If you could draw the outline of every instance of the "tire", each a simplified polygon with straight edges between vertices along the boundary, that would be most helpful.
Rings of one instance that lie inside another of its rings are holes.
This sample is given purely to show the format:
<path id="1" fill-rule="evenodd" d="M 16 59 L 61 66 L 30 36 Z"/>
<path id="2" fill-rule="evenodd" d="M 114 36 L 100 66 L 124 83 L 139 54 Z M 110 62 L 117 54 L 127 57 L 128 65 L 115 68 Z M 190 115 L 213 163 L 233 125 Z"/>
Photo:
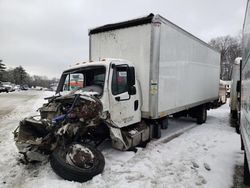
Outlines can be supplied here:
<path id="1" fill-rule="evenodd" d="M 168 127 L 168 117 L 167 117 L 161 120 L 161 129 L 167 129 Z"/>
<path id="2" fill-rule="evenodd" d="M 243 180 L 244 178 L 244 184 L 249 186 L 250 184 L 250 176 L 248 162 L 246 156 L 246 154 L 244 154 L 244 175 Z"/>
<path id="3" fill-rule="evenodd" d="M 237 110 L 231 110 L 231 118 L 235 119 L 236 121 L 238 118 L 238 114 Z"/>
<path id="4" fill-rule="evenodd" d="M 51 155 L 50 160 L 50 162 L 51 166 L 55 173 L 64 179 L 71 181 L 83 182 L 87 181 L 91 179 L 96 175 L 101 173 L 104 169 L 105 161 L 104 157 L 101 152 L 92 146 L 75 143 L 72 144 L 64 149 L 61 147 L 56 148 Z M 90 151 L 91 151 L 94 157 L 93 158 L 93 163 L 91 167 L 87 168 L 80 167 L 73 164 L 69 164 L 68 160 L 66 159 L 68 155 L 69 152 L 70 154 L 70 148 L 75 147 L 73 146 L 79 145 L 82 147 L 86 148 Z"/>
<path id="5" fill-rule="evenodd" d="M 161 138 L 161 124 L 159 123 L 155 120 L 156 121 L 146 121 L 146 124 L 149 126 L 150 130 L 150 137 L 149 141 L 150 140 L 154 138 L 158 139 Z"/>
<path id="6" fill-rule="evenodd" d="M 244 151 L 245 150 L 243 140 L 241 135 L 241 150 Z"/>
<path id="7" fill-rule="evenodd" d="M 205 116 L 203 122 L 204 124 L 207 120 L 207 109 L 205 107 Z"/>
<path id="8" fill-rule="evenodd" d="M 155 121 L 154 126 L 153 124 L 154 128 L 154 138 L 158 139 L 161 138 L 161 124 L 159 124 L 159 123 Z"/>
<path id="9" fill-rule="evenodd" d="M 207 111 L 205 107 L 206 106 L 202 106 L 198 109 L 197 116 L 197 124 L 200 124 L 198 125 L 205 123 L 207 119 Z"/>
<path id="10" fill-rule="evenodd" d="M 176 114 L 173 114 L 173 118 L 176 119 L 180 118 L 181 117 L 178 113 L 174 113 Z"/>
<path id="11" fill-rule="evenodd" d="M 238 134 L 240 134 L 240 127 L 238 123 L 237 122 L 236 128 L 235 126 L 236 132 Z"/>

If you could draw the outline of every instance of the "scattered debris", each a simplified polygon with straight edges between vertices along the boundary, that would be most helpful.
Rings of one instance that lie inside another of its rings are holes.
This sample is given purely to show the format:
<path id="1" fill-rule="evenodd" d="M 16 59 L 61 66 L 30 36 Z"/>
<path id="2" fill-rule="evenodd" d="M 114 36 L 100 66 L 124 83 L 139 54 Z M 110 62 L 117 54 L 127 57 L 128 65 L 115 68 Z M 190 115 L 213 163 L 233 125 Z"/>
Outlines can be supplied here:
<path id="1" fill-rule="evenodd" d="M 100 156 L 101 152 L 96 152 L 100 158 L 94 160 L 94 154 L 86 147 L 76 143 L 88 144 L 90 139 L 90 141 L 94 142 L 93 145 L 97 145 L 97 143 L 101 143 L 104 139 L 98 135 L 103 135 L 107 137 L 104 131 L 100 132 L 99 130 L 104 130 L 105 126 L 101 123 L 102 119 L 101 118 L 103 107 L 99 97 L 88 95 L 74 94 L 52 97 L 48 99 L 48 103 L 44 104 L 43 107 L 39 108 L 40 116 L 36 116 L 28 117 L 21 121 L 19 125 L 14 132 L 14 137 L 19 153 L 23 154 L 25 161 L 28 163 L 35 161 L 46 161 L 51 154 L 55 156 L 52 163 L 57 165 L 52 166 L 53 170 L 60 176 L 67 180 L 82 181 L 87 180 L 86 176 L 88 172 L 89 174 L 88 178 L 91 178 L 95 175 L 100 173 L 104 168 L 104 158 Z M 66 163 L 71 165 L 72 172 L 67 172 L 73 175 L 68 175 L 62 174 L 60 170 L 58 170 L 58 165 L 65 166 Z M 80 167 L 85 173 L 85 179 L 82 179 L 81 174 L 76 174 L 73 168 L 78 172 Z M 102 162 L 93 162 L 100 159 L 103 160 Z M 62 159 L 58 164 L 54 161 Z M 68 153 L 66 156 L 63 152 Z M 95 171 L 92 169 L 98 169 Z"/>

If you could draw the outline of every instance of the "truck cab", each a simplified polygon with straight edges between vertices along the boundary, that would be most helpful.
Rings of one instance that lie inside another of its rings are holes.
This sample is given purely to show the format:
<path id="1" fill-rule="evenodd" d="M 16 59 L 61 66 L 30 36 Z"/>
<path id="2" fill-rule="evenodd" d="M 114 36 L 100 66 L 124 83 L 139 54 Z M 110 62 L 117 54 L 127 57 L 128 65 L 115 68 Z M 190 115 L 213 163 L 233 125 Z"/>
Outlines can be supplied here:
<path id="1" fill-rule="evenodd" d="M 63 72 L 57 90 L 60 95 L 65 95 L 71 93 L 81 93 L 93 95 L 100 99 L 103 107 L 103 112 L 101 115 L 110 129 L 110 133 L 116 142 L 119 142 L 119 146 L 114 146 L 119 149 L 127 149 L 132 146 L 127 145 L 122 135 L 121 129 L 141 122 L 141 96 L 138 79 L 136 81 L 135 69 L 133 64 L 128 61 L 119 59 L 103 59 L 100 61 L 78 63 L 67 70 Z"/>
<path id="2" fill-rule="evenodd" d="M 90 92 L 97 96 L 102 102 L 104 109 L 104 113 L 110 114 L 110 119 L 113 125 L 113 126 L 121 128 L 132 124 L 140 122 L 141 118 L 140 105 L 140 91 L 138 88 L 138 82 L 135 78 L 135 71 L 134 67 L 130 62 L 123 60 L 118 60 L 102 59 L 102 61 L 96 62 L 86 62 L 80 63 L 63 72 L 60 81 L 57 91 L 57 93 L 61 92 L 65 93 L 74 92 L 82 93 L 80 92 Z"/>

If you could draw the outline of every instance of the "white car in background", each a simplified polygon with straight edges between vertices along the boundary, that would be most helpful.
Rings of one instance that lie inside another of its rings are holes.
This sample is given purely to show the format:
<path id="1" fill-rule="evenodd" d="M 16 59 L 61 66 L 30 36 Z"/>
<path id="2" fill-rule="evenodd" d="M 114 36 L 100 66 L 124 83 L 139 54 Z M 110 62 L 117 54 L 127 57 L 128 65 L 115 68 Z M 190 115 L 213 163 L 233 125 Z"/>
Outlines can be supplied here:
<path id="1" fill-rule="evenodd" d="M 0 82 L 0 93 L 3 92 L 9 93 L 7 92 L 9 92 L 8 89 L 3 86 L 2 82 Z"/>
<path id="2" fill-rule="evenodd" d="M 9 92 L 15 91 L 15 90 L 12 83 L 10 82 L 2 82 L 3 87 L 5 87 L 8 91 Z"/>
<path id="3" fill-rule="evenodd" d="M 14 88 L 14 90 L 20 91 L 20 85 L 15 85 Z"/>

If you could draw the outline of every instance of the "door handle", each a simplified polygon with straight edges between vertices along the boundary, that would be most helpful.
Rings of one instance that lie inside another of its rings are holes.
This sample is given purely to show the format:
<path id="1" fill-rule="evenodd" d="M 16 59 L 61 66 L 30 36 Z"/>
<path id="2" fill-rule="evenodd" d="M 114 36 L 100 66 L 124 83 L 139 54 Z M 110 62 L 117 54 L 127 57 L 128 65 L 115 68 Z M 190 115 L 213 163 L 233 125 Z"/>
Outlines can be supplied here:
<path id="1" fill-rule="evenodd" d="M 115 98 L 116 101 L 120 101 L 120 96 L 116 97 Z"/>

